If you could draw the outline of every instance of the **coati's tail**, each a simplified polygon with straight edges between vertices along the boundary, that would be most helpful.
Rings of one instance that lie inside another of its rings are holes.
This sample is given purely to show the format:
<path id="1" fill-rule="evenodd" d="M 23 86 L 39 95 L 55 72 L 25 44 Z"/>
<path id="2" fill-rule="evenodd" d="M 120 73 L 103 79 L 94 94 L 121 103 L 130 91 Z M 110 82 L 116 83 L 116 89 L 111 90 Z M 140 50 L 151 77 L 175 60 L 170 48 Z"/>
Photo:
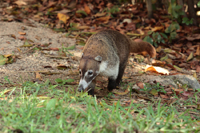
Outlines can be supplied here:
<path id="1" fill-rule="evenodd" d="M 140 53 L 145 52 L 149 54 L 152 58 L 155 58 L 156 56 L 156 51 L 154 47 L 149 43 L 141 40 L 139 39 L 135 39 L 137 40 L 132 41 L 130 48 L 130 52 L 136 53 Z"/>

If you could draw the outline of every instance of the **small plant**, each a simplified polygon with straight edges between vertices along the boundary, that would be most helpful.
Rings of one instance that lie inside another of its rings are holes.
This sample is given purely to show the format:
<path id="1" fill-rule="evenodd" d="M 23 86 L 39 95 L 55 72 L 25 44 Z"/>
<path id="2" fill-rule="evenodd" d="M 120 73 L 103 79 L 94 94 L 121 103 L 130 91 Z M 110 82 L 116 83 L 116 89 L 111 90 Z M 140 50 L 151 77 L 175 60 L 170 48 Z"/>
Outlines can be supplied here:
<path id="1" fill-rule="evenodd" d="M 119 12 L 119 7 L 118 6 L 114 6 L 112 7 L 109 9 L 110 8 L 106 8 L 102 11 L 105 12 L 110 13 L 112 18 L 114 16 L 112 14 L 115 14 Z"/>
<path id="2" fill-rule="evenodd" d="M 143 40 L 150 43 L 156 47 L 157 47 L 159 43 L 165 43 L 165 39 L 167 39 L 168 38 L 166 34 L 157 32 L 150 31 L 149 33 L 148 31 L 149 36 L 146 36 Z M 151 34 L 152 37 L 150 37 Z"/>
<path id="3" fill-rule="evenodd" d="M 177 37 L 177 35 L 176 30 L 180 29 L 180 27 L 178 23 L 174 22 L 169 26 L 169 27 L 165 29 L 165 33 L 168 34 L 169 34 L 169 42 L 170 42 Z"/>
<path id="4" fill-rule="evenodd" d="M 189 25 L 193 23 L 193 17 L 190 21 L 187 17 L 185 17 L 182 19 L 182 23 L 186 23 L 184 24 Z"/>
<path id="5" fill-rule="evenodd" d="M 165 33 L 157 32 L 150 31 L 148 32 L 148 36 L 146 36 L 143 40 L 150 43 L 156 47 L 158 46 L 158 44 L 162 43 L 166 43 L 165 39 L 166 40 L 170 42 L 175 39 L 176 39 L 177 35 L 176 30 L 180 29 L 180 27 L 178 23 L 174 22 L 170 25 L 170 26 L 165 29 Z"/>
<path id="6" fill-rule="evenodd" d="M 181 22 L 181 16 L 185 14 L 184 13 L 182 10 L 182 6 L 180 5 L 178 5 L 176 4 L 176 0 L 171 0 L 170 4 L 168 8 L 168 13 L 171 14 L 171 18 L 178 21 L 180 24 Z"/>
<path id="7" fill-rule="evenodd" d="M 172 15 L 171 16 L 172 20 L 179 22 L 177 23 L 182 23 L 188 25 L 192 24 L 193 23 L 193 19 L 189 20 L 189 18 L 185 17 L 182 18 L 183 15 L 185 14 L 183 10 L 182 11 L 182 6 L 181 5 L 177 5 L 176 2 L 176 0 L 170 0 L 172 1 L 168 4 L 170 4 L 168 9 L 168 13 Z"/>

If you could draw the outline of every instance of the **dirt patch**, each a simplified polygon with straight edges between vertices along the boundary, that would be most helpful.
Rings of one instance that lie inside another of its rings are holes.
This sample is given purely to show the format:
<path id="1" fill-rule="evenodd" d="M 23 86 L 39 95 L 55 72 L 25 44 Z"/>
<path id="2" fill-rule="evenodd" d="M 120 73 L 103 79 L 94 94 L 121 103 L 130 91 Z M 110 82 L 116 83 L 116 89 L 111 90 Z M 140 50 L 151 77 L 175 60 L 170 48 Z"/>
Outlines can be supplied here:
<path id="1" fill-rule="evenodd" d="M 45 52 L 52 56 L 59 55 L 58 51 L 41 50 L 43 51 L 38 50 L 34 51 L 30 50 L 30 48 L 20 47 L 24 45 L 25 41 L 20 39 L 19 31 L 27 34 L 23 35 L 27 40 L 31 40 L 35 45 L 38 44 L 44 45 L 45 43 L 50 45 L 44 49 L 53 48 L 57 48 L 68 47 L 75 44 L 75 39 L 66 38 L 64 33 L 56 33 L 50 29 L 43 27 L 45 26 L 34 22 L 31 25 L 33 26 L 28 26 L 24 24 L 15 22 L 0 22 L 0 54 L 6 55 L 7 54 L 11 54 L 16 55 L 16 62 L 6 65 L 0 66 L 0 81 L 3 82 L 5 77 L 8 77 L 9 80 L 14 83 L 19 83 L 19 82 L 31 80 L 31 81 L 35 80 L 35 71 L 45 72 L 47 71 L 59 73 L 58 74 L 48 75 L 41 75 L 44 77 L 41 79 L 45 80 L 45 76 L 46 77 L 53 80 L 58 77 L 63 78 L 67 78 L 65 74 L 66 74 L 68 70 L 59 70 L 55 68 L 60 64 L 62 64 L 73 68 L 77 68 L 76 61 L 72 60 L 71 58 L 61 59 L 52 58 L 45 56 Z M 48 66 L 51 68 L 44 68 Z"/>

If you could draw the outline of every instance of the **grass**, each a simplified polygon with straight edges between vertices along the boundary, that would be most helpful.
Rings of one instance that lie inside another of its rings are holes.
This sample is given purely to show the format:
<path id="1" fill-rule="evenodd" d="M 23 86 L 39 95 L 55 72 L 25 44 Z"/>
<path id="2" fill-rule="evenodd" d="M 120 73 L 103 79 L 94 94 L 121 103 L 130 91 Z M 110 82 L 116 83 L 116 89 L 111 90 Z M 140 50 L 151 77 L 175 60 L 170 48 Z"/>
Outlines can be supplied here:
<path id="1" fill-rule="evenodd" d="M 18 87 L 1 90 L 0 95 L 0 132 L 6 133 L 11 132 L 28 132 L 32 133 L 39 132 L 58 132 L 56 133 L 65 132 L 88 132 L 86 133 L 95 132 L 117 132 L 121 133 L 126 132 L 200 132 L 200 116 L 196 116 L 195 119 L 189 115 L 187 108 L 183 111 L 178 110 L 175 105 L 166 106 L 165 104 L 161 104 L 160 100 L 155 101 L 154 103 L 150 102 L 145 106 L 141 103 L 137 103 L 131 102 L 128 106 L 124 106 L 119 100 L 110 105 L 103 99 L 99 99 L 89 96 L 85 93 L 76 93 L 75 89 L 77 86 L 59 84 L 55 85 L 51 85 L 48 80 L 44 83 L 39 84 L 37 83 L 27 82 Z"/>

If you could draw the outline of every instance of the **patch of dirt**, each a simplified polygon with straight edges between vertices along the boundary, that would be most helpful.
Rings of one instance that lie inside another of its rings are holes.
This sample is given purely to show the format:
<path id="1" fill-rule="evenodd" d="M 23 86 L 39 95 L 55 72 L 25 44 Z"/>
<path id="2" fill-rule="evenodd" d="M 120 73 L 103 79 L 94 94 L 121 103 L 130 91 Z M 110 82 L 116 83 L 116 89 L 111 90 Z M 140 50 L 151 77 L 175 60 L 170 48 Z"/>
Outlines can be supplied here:
<path id="1" fill-rule="evenodd" d="M 23 81 L 34 81 L 36 78 L 35 73 L 36 71 L 45 72 L 50 71 L 48 72 L 57 73 L 59 74 L 46 75 L 42 75 L 42 80 L 48 78 L 52 81 L 58 77 L 62 79 L 67 77 L 67 72 L 71 69 L 63 70 L 58 70 L 56 67 L 60 64 L 76 69 L 77 67 L 77 61 L 75 61 L 70 58 L 63 59 L 51 58 L 45 55 L 45 52 L 53 56 L 58 55 L 60 51 L 49 51 L 48 48 L 58 48 L 67 47 L 75 45 L 75 39 L 66 38 L 64 33 L 57 33 L 48 28 L 46 28 L 42 25 L 34 22 L 31 25 L 33 26 L 28 26 L 24 24 L 15 22 L 0 22 L 0 54 L 4 55 L 9 54 L 16 55 L 16 62 L 6 65 L 0 66 L 0 81 L 2 82 L 6 81 L 3 79 L 7 76 L 9 80 L 13 83 L 20 83 Z M 46 51 L 42 49 L 43 53 L 39 50 L 34 51 L 27 47 L 20 47 L 24 45 L 25 41 L 20 39 L 21 34 L 20 36 L 19 31 L 27 34 L 23 35 L 27 40 L 31 40 L 34 45 L 38 44 L 42 45 L 49 44 L 49 47 L 45 47 Z M 49 67 L 50 68 L 44 68 Z"/>

